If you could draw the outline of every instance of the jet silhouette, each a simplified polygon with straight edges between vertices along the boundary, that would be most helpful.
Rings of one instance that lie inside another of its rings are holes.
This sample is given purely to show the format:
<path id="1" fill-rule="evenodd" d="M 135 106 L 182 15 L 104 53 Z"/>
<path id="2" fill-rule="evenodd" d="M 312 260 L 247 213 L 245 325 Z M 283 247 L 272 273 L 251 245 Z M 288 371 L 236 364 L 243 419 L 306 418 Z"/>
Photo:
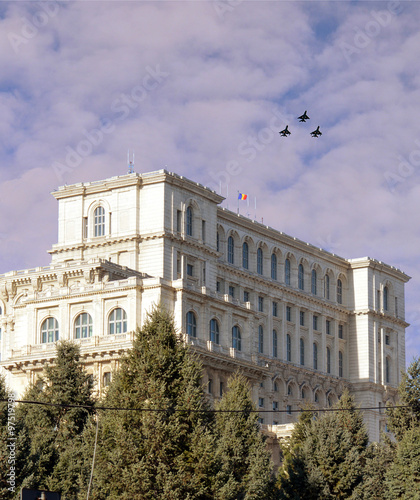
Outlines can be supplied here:
<path id="1" fill-rule="evenodd" d="M 284 137 L 288 137 L 286 136 L 291 134 L 291 133 L 288 129 L 288 125 L 285 126 L 287 127 L 283 130 L 279 132 L 280 135 Z"/>
<path id="2" fill-rule="evenodd" d="M 317 129 L 312 132 L 311 131 L 311 136 L 316 137 L 318 137 L 322 135 L 322 133 L 319 129 L 319 125 L 317 128 Z"/>
<path id="3" fill-rule="evenodd" d="M 304 114 L 299 117 L 298 118 L 300 122 L 306 122 L 307 119 L 310 119 L 308 115 L 307 117 L 307 111 L 305 110 Z"/>

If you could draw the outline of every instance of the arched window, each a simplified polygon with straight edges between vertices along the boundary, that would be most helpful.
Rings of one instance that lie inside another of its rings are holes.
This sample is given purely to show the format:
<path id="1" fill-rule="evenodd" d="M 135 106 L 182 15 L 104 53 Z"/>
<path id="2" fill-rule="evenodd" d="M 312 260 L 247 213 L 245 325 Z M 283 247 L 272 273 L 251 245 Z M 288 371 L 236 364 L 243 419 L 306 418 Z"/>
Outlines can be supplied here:
<path id="1" fill-rule="evenodd" d="M 89 313 L 82 313 L 77 316 L 75 323 L 75 338 L 77 339 L 91 337 L 93 329 L 93 324 L 92 319 Z"/>
<path id="2" fill-rule="evenodd" d="M 213 343 L 219 344 L 219 325 L 216 319 L 214 319 L 214 318 L 210 320 L 210 341 L 215 342 Z"/>
<path id="3" fill-rule="evenodd" d="M 342 283 L 341 279 L 338 279 L 337 282 L 337 302 L 340 304 L 342 304 L 343 300 L 343 294 L 342 296 L 343 291 L 342 287 Z"/>
<path id="4" fill-rule="evenodd" d="M 314 342 L 313 345 L 313 367 L 316 371 L 318 368 L 318 348 L 317 343 Z"/>
<path id="5" fill-rule="evenodd" d="M 259 247 L 257 251 L 257 272 L 258 274 L 263 275 L 263 251 L 261 247 Z"/>
<path id="6" fill-rule="evenodd" d="M 286 337 L 286 359 L 287 361 L 291 361 L 291 338 L 289 334 L 287 334 Z"/>
<path id="7" fill-rule="evenodd" d="M 189 236 L 193 236 L 193 211 L 191 206 L 188 206 L 186 212 L 186 234 Z"/>
<path id="8" fill-rule="evenodd" d="M 41 335 L 42 343 L 49 343 L 54 342 L 59 340 L 59 325 L 56 319 L 51 316 L 43 321 L 41 328 Z"/>
<path id="9" fill-rule="evenodd" d="M 385 362 L 385 383 L 388 384 L 390 383 L 391 379 L 391 367 L 390 358 L 388 357 L 386 357 Z"/>
<path id="10" fill-rule="evenodd" d="M 316 390 L 314 397 L 314 402 L 317 403 L 319 402 L 318 390 L 317 392 Z"/>
<path id="11" fill-rule="evenodd" d="M 234 264 L 234 240 L 232 236 L 229 236 L 228 239 L 228 262 L 232 264 Z"/>
<path id="12" fill-rule="evenodd" d="M 305 399 L 306 397 L 306 391 L 305 387 L 302 387 L 301 392 L 301 399 Z"/>
<path id="13" fill-rule="evenodd" d="M 263 353 L 264 349 L 264 340 L 263 329 L 262 325 L 259 325 L 258 330 L 258 351 L 259 353 Z"/>
<path id="14" fill-rule="evenodd" d="M 343 377 L 343 355 L 342 351 L 339 351 L 339 377 Z"/>
<path id="15" fill-rule="evenodd" d="M 241 334 L 239 326 L 235 325 L 232 329 L 232 347 L 238 350 L 239 352 L 241 349 Z"/>
<path id="16" fill-rule="evenodd" d="M 330 298 L 330 279 L 328 274 L 325 275 L 324 286 L 324 296 L 328 301 Z"/>
<path id="17" fill-rule="evenodd" d="M 302 264 L 299 264 L 298 269 L 298 287 L 300 290 L 304 290 L 304 268 Z"/>
<path id="18" fill-rule="evenodd" d="M 196 321 L 196 317 L 193 311 L 188 311 L 186 317 L 187 334 L 192 337 L 196 337 L 197 335 L 197 331 L 196 325 L 197 325 Z"/>
<path id="19" fill-rule="evenodd" d="M 103 207 L 99 206 L 95 209 L 94 214 L 94 236 L 97 237 L 104 236 L 105 234 L 105 211 Z"/>
<path id="20" fill-rule="evenodd" d="M 291 282 L 291 268 L 290 261 L 291 260 L 287 259 L 285 261 L 285 284 L 289 286 L 290 286 Z"/>
<path id="21" fill-rule="evenodd" d="M 304 341 L 301 337 L 300 342 L 300 364 L 303 366 L 305 363 L 305 356 L 304 345 Z"/>
<path id="22" fill-rule="evenodd" d="M 386 311 L 388 311 L 388 288 L 386 285 L 383 290 L 383 309 Z"/>
<path id="23" fill-rule="evenodd" d="M 292 396 L 293 396 L 293 388 L 291 383 L 289 383 L 287 389 L 287 395 Z"/>
<path id="24" fill-rule="evenodd" d="M 108 334 L 112 334 L 127 333 L 127 315 L 124 309 L 120 308 L 116 308 L 111 312 L 109 316 L 108 329 Z"/>
<path id="25" fill-rule="evenodd" d="M 312 294 L 316 295 L 317 293 L 317 273 L 315 269 L 313 269 L 311 275 L 311 290 Z"/>
<path id="26" fill-rule="evenodd" d="M 249 247 L 247 242 L 244 242 L 242 246 L 242 267 L 245 269 L 249 269 Z"/>
<path id="27" fill-rule="evenodd" d="M 329 347 L 327 347 L 327 352 L 326 350 L 327 358 L 327 373 L 330 374 L 331 372 L 331 352 Z"/>
<path id="28" fill-rule="evenodd" d="M 272 335 L 273 333 L 273 357 L 277 358 L 278 354 L 278 338 L 276 330 L 273 330 Z"/>
<path id="29" fill-rule="evenodd" d="M 277 280 L 277 258 L 275 254 L 273 253 L 271 256 L 271 277 L 273 280 Z"/>

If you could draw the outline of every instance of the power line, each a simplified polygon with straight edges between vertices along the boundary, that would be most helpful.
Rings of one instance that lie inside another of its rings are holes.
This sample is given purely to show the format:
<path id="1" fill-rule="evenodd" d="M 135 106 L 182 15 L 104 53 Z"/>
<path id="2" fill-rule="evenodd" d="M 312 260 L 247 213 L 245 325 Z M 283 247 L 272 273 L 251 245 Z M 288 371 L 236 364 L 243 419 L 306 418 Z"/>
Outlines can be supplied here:
<path id="1" fill-rule="evenodd" d="M 351 409 L 345 408 L 314 408 L 310 409 L 262 410 L 249 409 L 227 410 L 205 409 L 177 409 L 172 407 L 168 408 L 137 408 L 115 407 L 83 405 L 43 402 L 39 401 L 21 400 L 12 400 L 16 403 L 50 406 L 64 408 L 79 408 L 96 412 L 97 410 L 108 411 L 131 411 L 164 413 L 168 412 L 211 413 L 295 413 L 312 412 L 310 413 L 321 412 L 360 411 L 378 410 L 381 411 L 390 409 L 401 408 L 413 408 L 408 405 L 404 405 L 364 407 Z M 5 399 L 0 399 L 1 402 L 6 402 L 11 400 Z"/>

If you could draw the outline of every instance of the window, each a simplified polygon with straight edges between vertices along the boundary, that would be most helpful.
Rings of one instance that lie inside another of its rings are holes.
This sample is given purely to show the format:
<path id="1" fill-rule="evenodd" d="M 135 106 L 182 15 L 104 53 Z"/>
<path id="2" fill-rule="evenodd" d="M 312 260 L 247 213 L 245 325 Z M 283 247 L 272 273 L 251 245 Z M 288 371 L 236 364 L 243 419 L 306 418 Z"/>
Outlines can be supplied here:
<path id="1" fill-rule="evenodd" d="M 216 319 L 211 319 L 210 322 L 210 341 L 215 342 L 213 343 L 219 344 L 219 325 Z"/>
<path id="2" fill-rule="evenodd" d="M 330 278 L 328 274 L 325 275 L 324 286 L 324 299 L 325 297 L 328 301 L 330 298 Z"/>
<path id="3" fill-rule="evenodd" d="M 291 396 L 293 395 L 293 391 L 292 386 L 290 383 L 287 388 L 287 393 L 290 397 Z"/>
<path id="4" fill-rule="evenodd" d="M 274 382 L 273 389 L 275 392 L 278 392 L 278 386 L 277 382 Z"/>
<path id="5" fill-rule="evenodd" d="M 342 283 L 341 279 L 338 279 L 337 282 L 337 302 L 340 304 L 344 303 L 343 302 L 343 292 Z"/>
<path id="6" fill-rule="evenodd" d="M 390 358 L 388 357 L 386 357 L 385 362 L 385 383 L 389 384 L 390 382 L 391 377 L 391 373 Z"/>
<path id="7" fill-rule="evenodd" d="M 195 312 L 189 311 L 186 316 L 187 330 L 187 334 L 191 337 L 195 337 L 197 336 L 196 317 L 194 313 Z"/>
<path id="8" fill-rule="evenodd" d="M 327 335 L 331 335 L 331 322 L 330 320 L 326 320 L 326 333 Z"/>
<path id="9" fill-rule="evenodd" d="M 327 373 L 330 374 L 331 372 L 331 352 L 329 347 L 327 347 L 327 353 L 326 351 L 327 357 Z"/>
<path id="10" fill-rule="evenodd" d="M 278 315 L 278 303 L 274 301 L 272 303 L 272 315 L 275 317 L 279 316 Z"/>
<path id="11" fill-rule="evenodd" d="M 111 381 L 111 372 L 105 372 L 103 375 L 103 386 L 106 387 L 110 385 Z"/>
<path id="12" fill-rule="evenodd" d="M 242 248 L 242 265 L 244 269 L 249 269 L 249 248 L 247 243 L 245 242 L 244 241 Z"/>
<path id="13" fill-rule="evenodd" d="M 273 411 L 278 411 L 278 403 L 277 401 L 273 401 L 272 405 Z"/>
<path id="14" fill-rule="evenodd" d="M 385 336 L 385 343 L 386 345 L 390 345 L 390 337 L 387 333 Z"/>
<path id="15" fill-rule="evenodd" d="M 263 252 L 261 248 L 258 248 L 257 253 L 257 273 L 261 275 L 263 275 Z"/>
<path id="16" fill-rule="evenodd" d="M 211 378 L 209 378 L 208 381 L 208 393 L 211 394 L 212 394 L 213 386 L 213 384 L 212 386 L 213 382 Z"/>
<path id="17" fill-rule="evenodd" d="M 264 398 L 259 398 L 259 407 L 262 408 L 264 407 Z"/>
<path id="18" fill-rule="evenodd" d="M 383 290 L 383 309 L 386 311 L 388 311 L 388 288 L 386 285 Z"/>
<path id="19" fill-rule="evenodd" d="M 264 351 L 264 340 L 263 329 L 262 325 L 259 325 L 258 330 L 258 351 L 259 353 L 263 353 Z"/>
<path id="20" fill-rule="evenodd" d="M 217 292 L 221 292 L 221 283 L 222 282 L 218 281 L 216 283 L 216 290 Z"/>
<path id="21" fill-rule="evenodd" d="M 342 351 L 339 351 L 339 377 L 343 377 L 343 355 Z"/>
<path id="22" fill-rule="evenodd" d="M 229 236 L 228 241 L 228 262 L 232 264 L 234 264 L 234 240 L 232 236 Z"/>
<path id="23" fill-rule="evenodd" d="M 243 298 L 244 298 L 244 302 L 249 302 L 249 293 L 248 291 L 244 291 Z"/>
<path id="24" fill-rule="evenodd" d="M 277 358 L 278 354 L 278 338 L 276 330 L 273 330 L 272 334 L 273 336 L 273 357 Z"/>
<path id="25" fill-rule="evenodd" d="M 176 227 L 177 232 L 179 233 L 181 232 L 182 224 L 182 214 L 181 210 L 177 210 Z"/>
<path id="26" fill-rule="evenodd" d="M 313 367 L 316 371 L 318 368 L 318 347 L 316 343 L 313 343 Z"/>
<path id="27" fill-rule="evenodd" d="M 206 240 L 206 221 L 202 220 L 202 241 L 205 242 Z"/>
<path id="28" fill-rule="evenodd" d="M 291 415 L 292 413 L 292 407 L 291 405 L 287 405 L 286 407 L 286 411 L 288 415 Z"/>
<path id="29" fill-rule="evenodd" d="M 275 254 L 273 253 L 271 256 L 271 277 L 273 280 L 277 280 L 277 258 Z"/>
<path id="30" fill-rule="evenodd" d="M 259 312 L 263 312 L 264 310 L 264 298 L 262 296 L 258 296 L 258 310 Z"/>
<path id="31" fill-rule="evenodd" d="M 300 342 L 300 363 L 303 367 L 305 363 L 305 356 L 304 345 L 304 341 L 301 337 Z"/>
<path id="32" fill-rule="evenodd" d="M 104 236 L 105 232 L 105 212 L 104 207 L 100 206 L 95 209 L 94 216 L 94 236 L 97 237 Z"/>
<path id="33" fill-rule="evenodd" d="M 343 329 L 343 325 L 340 324 L 338 327 L 338 335 L 340 339 L 343 339 L 344 338 Z"/>
<path id="34" fill-rule="evenodd" d="M 290 362 L 291 360 L 291 338 L 289 334 L 287 334 L 286 337 L 286 360 Z"/>
<path id="35" fill-rule="evenodd" d="M 220 381 L 219 386 L 219 394 L 221 398 L 223 396 L 224 388 L 223 383 L 224 382 Z"/>
<path id="36" fill-rule="evenodd" d="M 83 238 L 88 238 L 88 219 L 87 217 L 83 217 L 82 226 L 83 224 Z"/>
<path id="37" fill-rule="evenodd" d="M 291 306 L 286 306 L 286 319 L 287 321 L 291 321 Z"/>
<path id="38" fill-rule="evenodd" d="M 109 316 L 109 324 L 108 322 L 109 328 L 108 333 L 111 334 L 127 333 L 127 316 L 125 310 L 121 308 L 118 308 L 113 310 Z"/>
<path id="39" fill-rule="evenodd" d="M 230 285 L 229 288 L 229 294 L 233 299 L 235 295 L 235 287 Z"/>
<path id="40" fill-rule="evenodd" d="M 291 282 L 291 270 L 290 261 L 291 260 L 287 259 L 285 261 L 285 284 L 289 286 L 290 286 Z"/>
<path id="41" fill-rule="evenodd" d="M 317 315 L 313 315 L 313 330 L 318 330 L 318 317 Z"/>
<path id="42" fill-rule="evenodd" d="M 305 315 L 304 311 L 300 311 L 300 326 L 304 326 L 305 324 Z"/>
<path id="43" fill-rule="evenodd" d="M 42 322 L 41 329 L 41 337 L 42 343 L 49 343 L 54 342 L 59 340 L 59 326 L 57 321 L 54 317 L 49 317 Z M 0 340 L 1 338 L 1 329 L 0 331 Z"/>
<path id="44" fill-rule="evenodd" d="M 306 397 L 306 392 L 305 388 L 302 388 L 301 391 L 301 399 L 305 399 Z"/>
<path id="45" fill-rule="evenodd" d="M 187 275 L 193 277 L 194 270 L 194 266 L 191 264 L 187 264 Z"/>
<path id="46" fill-rule="evenodd" d="M 304 269 L 302 264 L 299 264 L 298 269 L 298 287 L 300 290 L 304 290 Z"/>
<path id="47" fill-rule="evenodd" d="M 232 329 L 232 347 L 238 350 L 239 352 L 241 349 L 241 333 L 239 328 L 236 324 Z"/>
<path id="48" fill-rule="evenodd" d="M 77 316 L 75 323 L 75 338 L 77 339 L 91 337 L 93 329 L 93 323 L 90 314 L 86 313 L 82 313 Z"/>
<path id="49" fill-rule="evenodd" d="M 315 392 L 314 399 L 315 403 L 318 403 L 319 401 L 319 399 L 318 392 Z"/>
<path id="50" fill-rule="evenodd" d="M 216 247 L 218 253 L 220 250 L 220 237 L 218 231 L 217 233 L 217 236 Z"/>
<path id="51" fill-rule="evenodd" d="M 188 236 L 193 236 L 193 211 L 191 206 L 188 206 L 186 212 L 186 232 Z"/>
<path id="52" fill-rule="evenodd" d="M 261 425 L 265 424 L 264 423 L 264 419 L 260 417 L 258 419 L 258 423 Z"/>
<path id="53" fill-rule="evenodd" d="M 395 297 L 395 315 L 398 319 L 398 299 L 399 298 Z"/>
<path id="54" fill-rule="evenodd" d="M 316 295 L 317 293 L 317 274 L 316 270 L 313 269 L 311 275 L 311 290 L 312 294 Z"/>

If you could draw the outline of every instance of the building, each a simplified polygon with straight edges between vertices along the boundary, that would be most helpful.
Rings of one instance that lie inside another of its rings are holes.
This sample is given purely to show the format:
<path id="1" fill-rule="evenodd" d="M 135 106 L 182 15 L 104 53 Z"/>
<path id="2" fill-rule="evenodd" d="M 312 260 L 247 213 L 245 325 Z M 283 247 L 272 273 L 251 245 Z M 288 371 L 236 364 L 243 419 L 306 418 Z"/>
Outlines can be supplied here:
<path id="1" fill-rule="evenodd" d="M 179 331 L 199 355 L 205 367 L 204 380 L 210 394 L 217 399 L 224 391 L 230 374 L 239 367 L 251 381 L 254 400 L 261 410 L 261 422 L 271 430 L 276 426 L 293 422 L 301 405 L 308 401 L 321 408 L 333 404 L 346 386 L 362 407 L 382 407 L 388 401 L 395 402 L 401 372 L 405 367 L 405 334 L 404 285 L 410 278 L 398 269 L 368 257 L 348 260 L 220 207 L 223 198 L 210 189 L 170 172 L 162 170 L 145 174 L 132 173 L 98 182 L 82 183 L 61 187 L 53 193 L 59 204 L 59 225 L 58 242 L 50 251 L 52 265 L 0 275 L 1 365 L 12 388 L 20 395 L 31 381 L 35 383 L 44 365 L 54 359 L 56 339 L 75 339 L 80 345 L 86 369 L 95 376 L 98 392 L 107 385 L 121 355 L 131 344 L 136 326 L 142 324 L 152 305 L 161 302 L 173 313 Z M 378 409 L 363 412 L 371 439 L 378 440 L 385 416 Z"/>

